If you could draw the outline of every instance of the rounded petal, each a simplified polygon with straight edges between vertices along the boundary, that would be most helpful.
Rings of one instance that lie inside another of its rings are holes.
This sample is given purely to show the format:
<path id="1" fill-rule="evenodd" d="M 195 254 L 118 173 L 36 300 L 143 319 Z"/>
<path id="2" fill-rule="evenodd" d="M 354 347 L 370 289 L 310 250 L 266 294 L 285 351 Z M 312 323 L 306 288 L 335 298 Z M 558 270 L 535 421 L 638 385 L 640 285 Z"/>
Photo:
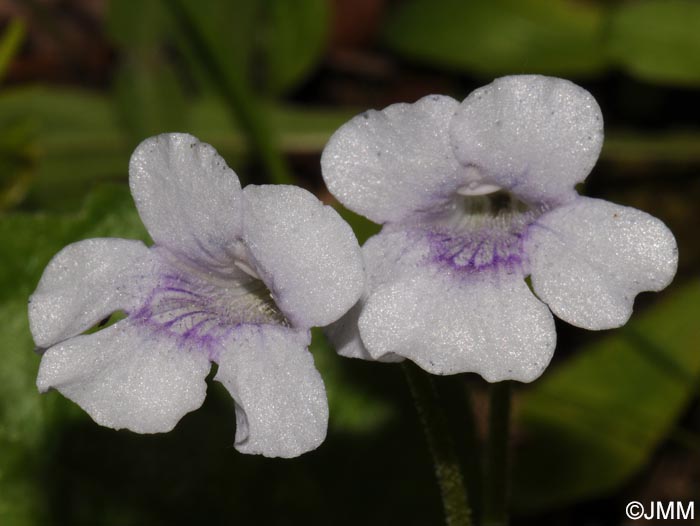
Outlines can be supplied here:
<path id="1" fill-rule="evenodd" d="M 206 391 L 206 377 L 210 368 L 208 357 L 204 354 L 179 346 L 176 339 L 163 337 L 126 319 L 94 334 L 78 336 L 48 349 L 42 357 L 36 385 L 42 393 L 53 387 L 83 408 L 98 424 L 115 429 L 125 428 L 140 433 L 169 432 L 185 414 L 202 406 Z"/>
<path id="2" fill-rule="evenodd" d="M 245 221 L 243 237 L 256 271 L 271 292 L 278 307 L 296 327 L 324 326 L 338 319 L 356 303 L 364 287 L 364 273 L 360 249 L 352 230 L 332 208 L 324 205 L 312 194 L 298 187 L 282 185 L 248 186 L 244 190 Z"/>
<path id="3" fill-rule="evenodd" d="M 241 187 L 237 176 L 211 146 L 188 134 L 162 134 L 145 140 L 136 149 L 131 158 L 129 171 L 131 190 L 140 215 L 151 236 L 157 244 L 165 246 L 181 256 L 225 273 L 230 266 L 230 254 L 234 249 L 241 225 Z"/>
<path id="4" fill-rule="evenodd" d="M 541 216 L 528 233 L 528 246 L 532 283 L 535 292 L 552 310 L 558 317 L 576 326 L 596 330 L 618 327 L 626 323 L 631 314 L 634 298 L 640 291 L 659 291 L 670 283 L 676 271 L 678 259 L 677 245 L 673 235 L 661 221 L 641 211 L 600 200 L 583 197 Z"/>
<path id="5" fill-rule="evenodd" d="M 365 347 L 360 336 L 358 324 L 359 318 L 365 306 L 365 299 L 363 298 L 347 313 L 337 321 L 327 327 L 325 332 L 330 342 L 338 354 L 344 357 L 362 359 L 371 361 L 375 360 Z M 376 361 L 388 362 L 400 362 L 404 360 L 403 357 L 390 353 L 385 355 L 380 356 Z"/>
<path id="6" fill-rule="evenodd" d="M 368 360 L 374 360 L 365 348 L 360 337 L 358 322 L 359 318 L 364 306 L 364 301 L 361 299 L 343 316 L 338 320 L 327 327 L 325 333 L 331 344 L 339 355 L 349 358 L 356 358 Z"/>
<path id="7" fill-rule="evenodd" d="M 533 296 L 520 275 L 493 272 L 469 275 L 432 273 L 426 268 L 413 277 L 380 287 L 369 299 L 359 321 L 360 333 L 367 350 L 376 358 L 388 353 L 401 355 L 413 361 L 430 373 L 443 375 L 475 371 L 490 382 L 512 379 L 527 382 L 537 379 L 548 364 L 555 348 L 556 334 L 553 319 L 547 307 Z"/>
<path id="8" fill-rule="evenodd" d="M 226 348 L 219 357 L 219 367 L 215 379 L 223 384 L 236 402 L 236 437 L 235 446 L 241 453 L 260 454 L 269 457 L 295 457 L 318 447 L 326 436 L 328 417 L 328 405 L 324 386 L 320 375 L 314 366 L 313 358 L 307 348 L 310 342 L 310 333 L 271 325 L 243 325 L 234 332 Z"/>
<path id="9" fill-rule="evenodd" d="M 561 202 L 573 194 L 575 185 L 585 179 L 597 160 L 603 143 L 603 123 L 601 111 L 594 98 L 584 89 L 566 80 L 535 75 L 501 77 L 485 87 L 477 89 L 462 102 L 450 125 L 450 134 L 456 157 L 464 165 L 476 167 L 488 182 L 509 190 L 530 203 Z"/>
<path id="10" fill-rule="evenodd" d="M 378 223 L 395 222 L 418 210 L 423 210 L 440 204 L 461 185 L 471 182 L 468 172 L 461 167 L 453 155 L 448 134 L 449 123 L 458 106 L 458 102 L 446 96 L 432 95 L 423 98 L 413 104 L 395 104 L 380 111 L 371 110 L 357 116 L 336 131 L 324 149 L 321 160 L 323 177 L 331 193 L 348 208 Z"/>
<path id="11" fill-rule="evenodd" d="M 60 251 L 48 264 L 34 293 L 29 300 L 29 321 L 32 334 L 37 347 L 44 348 L 81 333 L 117 310 L 129 311 L 137 306 L 150 290 L 149 284 L 152 280 L 152 259 L 148 248 L 140 241 L 104 238 L 86 240 L 71 244 Z"/>
<path id="12" fill-rule="evenodd" d="M 387 225 L 381 232 L 368 239 L 362 247 L 362 253 L 365 264 L 366 278 L 366 289 L 364 294 L 353 308 L 341 318 L 329 326 L 326 331 L 327 336 L 338 354 L 350 358 L 358 358 L 368 360 L 376 360 L 367 351 L 360 336 L 358 325 L 358 321 L 368 296 L 382 284 L 399 279 L 404 275 L 413 273 L 416 267 L 425 255 L 425 248 L 414 240 L 404 230 L 393 230 Z M 379 357 L 379 361 L 403 361 L 402 357 L 391 354 Z"/>

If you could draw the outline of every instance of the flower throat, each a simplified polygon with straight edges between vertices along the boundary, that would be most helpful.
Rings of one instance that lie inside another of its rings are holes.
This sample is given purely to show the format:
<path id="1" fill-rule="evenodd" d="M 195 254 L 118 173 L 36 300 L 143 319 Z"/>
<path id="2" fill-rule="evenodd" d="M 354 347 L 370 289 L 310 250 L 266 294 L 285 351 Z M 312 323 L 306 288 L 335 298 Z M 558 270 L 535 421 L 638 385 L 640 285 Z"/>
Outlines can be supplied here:
<path id="1" fill-rule="evenodd" d="M 529 228 L 544 211 L 534 209 L 508 192 L 500 190 L 487 195 L 469 196 L 457 194 L 450 205 L 444 212 L 432 217 L 426 225 L 431 249 L 430 254 L 432 261 L 461 272 L 478 272 L 498 270 L 514 271 L 527 263 L 523 246 Z"/>

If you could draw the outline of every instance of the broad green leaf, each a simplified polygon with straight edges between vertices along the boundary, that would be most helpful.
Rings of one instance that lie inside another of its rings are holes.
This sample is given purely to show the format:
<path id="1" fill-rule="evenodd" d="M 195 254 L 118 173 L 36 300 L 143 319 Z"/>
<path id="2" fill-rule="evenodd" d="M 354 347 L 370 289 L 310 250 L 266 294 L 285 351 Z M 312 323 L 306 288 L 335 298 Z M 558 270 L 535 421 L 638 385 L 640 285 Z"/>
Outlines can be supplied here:
<path id="1" fill-rule="evenodd" d="M 129 151 L 128 141 L 119 127 L 118 120 L 107 98 L 93 93 L 74 90 L 64 90 L 39 87 L 26 87 L 4 91 L 0 96 L 0 112 L 3 122 L 13 122 L 22 138 L 15 152 L 4 151 L 3 154 L 19 157 L 22 161 L 15 172 L 3 175 L 3 179 L 14 180 L 19 177 L 25 177 L 27 171 L 31 183 L 24 198 L 29 204 L 50 208 L 63 207 L 67 209 L 76 208 L 94 181 L 114 179 L 125 176 Z M 2 135 L 8 130 L 4 126 Z"/>
<path id="2" fill-rule="evenodd" d="M 0 524 L 42 524 L 40 519 L 45 510 L 46 500 L 41 494 L 41 468 L 51 450 L 51 437 L 49 430 L 59 421 L 83 416 L 75 406 L 59 396 L 40 396 L 34 384 L 40 356 L 35 354 L 27 319 L 27 298 L 36 285 L 45 266 L 53 255 L 66 244 L 84 238 L 119 235 L 140 238 L 146 237 L 126 187 L 108 187 L 93 196 L 80 213 L 68 215 L 36 214 L 13 214 L 4 216 L 0 224 L 0 239 L 3 249 L 0 253 L 0 288 L 3 292 L 0 312 L 3 322 L 0 326 L 0 360 L 3 365 L 0 369 L 0 479 Z"/>
<path id="3" fill-rule="evenodd" d="M 262 15 L 264 37 L 261 44 L 264 48 L 265 62 L 265 76 L 264 83 L 267 91 L 273 94 L 281 94 L 299 84 L 321 59 L 327 35 L 328 17 L 328 2 L 324 0 L 273 0 L 266 3 Z"/>
<path id="4" fill-rule="evenodd" d="M 700 310 L 700 282 L 694 281 L 598 343 L 582 349 L 568 361 L 549 371 L 526 393 L 518 414 L 526 441 L 517 451 L 513 497 L 516 508 L 525 512 L 538 511 L 566 505 L 602 494 L 619 486 L 641 470 L 662 440 L 668 437 L 683 410 L 696 391 L 700 374 L 700 354 L 696 343 L 700 340 L 700 326 L 697 322 L 697 314 Z"/>
<path id="5" fill-rule="evenodd" d="M 4 193 L 10 190 L 17 195 L 11 198 L 3 195 L 3 203 L 14 204 L 22 202 L 34 207 L 68 210 L 77 208 L 83 198 L 98 181 L 126 181 L 130 155 L 135 141 L 125 131 L 110 99 L 96 93 L 36 86 L 7 90 L 0 94 L 0 167 L 5 168 L 0 175 L 0 187 Z M 318 153 L 335 130 L 357 112 L 350 110 L 331 110 L 274 105 L 269 105 L 261 108 L 278 134 L 280 147 L 287 153 Z M 189 125 L 183 129 L 214 145 L 238 173 L 242 176 L 242 158 L 250 153 L 243 132 L 228 117 L 226 109 L 219 98 L 207 97 L 190 102 L 187 117 Z"/>
<path id="6" fill-rule="evenodd" d="M 110 1 L 107 23 L 107 28 L 112 39 L 120 48 L 119 64 L 113 84 L 116 108 L 121 122 L 131 137 L 131 143 L 135 145 L 148 136 L 169 131 L 181 131 L 187 128 L 187 107 L 181 83 L 165 53 L 166 36 L 169 30 L 167 14 L 160 0 L 152 0 L 145 3 L 133 0 Z"/>
<path id="7" fill-rule="evenodd" d="M 252 90 L 261 90 L 270 95 L 279 95 L 292 89 L 305 79 L 314 66 L 320 62 L 327 37 L 329 16 L 328 2 L 324 0 L 271 0 L 263 2 L 256 0 L 237 0 L 226 2 L 210 0 L 189 4 L 174 0 L 166 0 L 172 11 L 180 21 L 179 29 L 174 36 L 182 53 L 201 85 L 213 86 L 205 61 L 210 60 L 217 62 L 224 75 L 236 77 L 234 82 L 244 83 Z M 202 42 L 203 46 L 199 50 L 189 34 L 188 26 L 197 28 L 206 35 Z M 209 58 L 202 59 L 203 54 Z M 183 26 L 183 16 L 186 20 Z"/>
<path id="8" fill-rule="evenodd" d="M 121 120 L 135 145 L 145 138 L 160 133 L 186 130 L 188 121 L 188 107 L 180 85 L 171 66 L 159 56 L 156 50 L 133 55 L 124 62 L 117 73 L 115 81 L 115 104 Z"/>
<path id="9" fill-rule="evenodd" d="M 251 146 L 252 153 L 258 157 L 272 183 L 288 183 L 295 182 L 280 151 L 279 136 L 276 129 L 268 120 L 259 92 L 279 93 L 299 82 L 320 58 L 326 30 L 326 3 L 322 0 L 256 2 L 252 0 L 237 0 L 233 2 L 214 2 L 210 0 L 194 3 L 177 0 L 168 0 L 167 4 L 175 22 L 175 38 L 201 84 L 222 98 L 229 116 L 238 126 Z"/>
<path id="10" fill-rule="evenodd" d="M 211 85 L 224 103 L 229 117 L 240 127 L 251 146 L 252 153 L 260 160 L 270 181 L 275 183 L 292 184 L 294 179 L 288 168 L 286 161 L 279 150 L 277 130 L 270 126 L 263 111 L 261 101 L 249 79 L 250 75 L 246 68 L 241 68 L 233 58 L 238 50 L 231 45 L 230 28 L 224 29 L 221 20 L 213 17 L 208 2 L 195 4 L 179 0 L 169 0 L 168 4 L 176 21 L 175 25 L 181 35 L 180 40 L 187 49 L 192 59 L 202 65 L 201 72 L 211 81 Z"/>
<path id="11" fill-rule="evenodd" d="M 0 211 L 10 209 L 24 199 L 31 185 L 32 173 L 32 144 L 34 133 L 33 128 L 27 119 L 17 116 L 5 118 L 0 118 Z"/>
<path id="12" fill-rule="evenodd" d="M 411 0 L 406 2 L 398 3 L 386 26 L 385 38 L 389 46 L 404 56 L 430 64 L 489 76 L 520 73 L 532 73 L 566 75 L 587 75 L 599 72 L 606 65 L 602 41 L 603 13 L 595 4 L 570 0 L 494 0 L 486 2 L 471 0 Z"/>
<path id="13" fill-rule="evenodd" d="M 261 109 L 266 114 L 271 126 L 277 130 L 281 149 L 286 153 L 297 154 L 307 154 L 320 152 L 334 131 L 356 114 L 356 110 L 341 110 L 273 104 L 269 104 Z M 220 100 L 213 97 L 203 97 L 191 105 L 190 132 L 233 155 L 240 155 L 248 152 L 245 139 L 238 128 L 232 125 Z"/>
<path id="14" fill-rule="evenodd" d="M 609 44 L 611 57 L 634 75 L 653 82 L 673 84 L 700 85 L 700 3 L 695 0 L 643 0 L 635 2 L 623 2 L 613 13 L 609 27 L 610 40 Z"/>
<path id="15" fill-rule="evenodd" d="M 134 51 L 155 49 L 164 44 L 163 38 L 168 28 L 168 19 L 162 0 L 150 0 L 146 2 L 139 0 L 109 0 L 106 22 L 106 31 L 111 40 L 123 51 L 127 50 Z"/>
<path id="16" fill-rule="evenodd" d="M 191 69 L 205 77 L 209 77 L 208 66 L 202 62 L 212 62 L 217 64 L 223 75 L 236 84 L 247 84 L 251 78 L 249 74 L 256 58 L 256 45 L 260 37 L 260 27 L 257 22 L 262 3 L 255 0 L 231 0 L 224 2 L 217 0 L 200 0 L 196 3 L 178 0 L 164 0 L 173 21 L 173 36 L 178 44 Z M 192 30 L 201 35 L 201 40 L 193 40 Z M 209 79 L 199 77 L 198 81 L 206 83 Z"/>

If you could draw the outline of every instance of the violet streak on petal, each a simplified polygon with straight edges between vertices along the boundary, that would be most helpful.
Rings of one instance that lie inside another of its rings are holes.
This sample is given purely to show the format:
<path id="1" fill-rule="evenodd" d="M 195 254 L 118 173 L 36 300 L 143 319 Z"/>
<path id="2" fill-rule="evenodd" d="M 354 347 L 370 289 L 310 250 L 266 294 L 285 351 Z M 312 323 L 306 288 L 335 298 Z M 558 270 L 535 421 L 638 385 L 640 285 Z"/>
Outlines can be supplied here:
<path id="1" fill-rule="evenodd" d="M 148 250 L 141 242 L 122 240 L 86 240 L 67 247 L 50 262 L 30 303 L 30 323 L 36 344 L 48 348 L 43 355 L 37 385 L 42 392 L 54 388 L 81 406 L 101 425 L 147 433 L 169 431 L 183 415 L 202 405 L 211 361 L 220 364 L 217 378 L 225 384 L 236 401 L 237 436 L 236 447 L 243 452 L 290 458 L 315 448 L 325 439 L 328 413 L 323 383 L 308 351 L 310 327 L 334 322 L 359 300 L 365 282 L 360 249 L 351 230 L 334 211 L 303 190 L 291 187 L 261 187 L 242 190 L 236 175 L 210 146 L 187 134 L 170 134 L 147 139 L 135 151 L 130 164 L 130 184 L 140 214 L 156 244 Z M 88 336 L 80 333 L 116 311 L 125 311 L 126 319 Z"/>
<path id="2" fill-rule="evenodd" d="M 342 355 L 370 359 L 408 358 L 436 375 L 475 371 L 491 382 L 509 379 L 531 381 L 541 374 L 551 357 L 556 337 L 551 315 L 545 303 L 562 319 L 594 330 L 617 326 L 628 320 L 635 295 L 644 290 L 659 290 L 671 282 L 678 261 L 675 240 L 663 223 L 639 211 L 577 196 L 574 186 L 585 179 L 597 160 L 603 141 L 602 115 L 590 93 L 564 79 L 526 75 L 503 77 L 469 95 L 454 112 L 426 112 L 426 101 L 443 99 L 427 97 L 412 105 L 400 104 L 353 119 L 333 135 L 323 156 L 323 175 L 332 193 L 348 208 L 383 224 L 383 230 L 363 246 L 368 281 L 359 305 L 327 330 Z M 524 281 L 530 276 L 536 298 Z M 375 143 L 381 152 L 381 162 L 371 147 Z"/>

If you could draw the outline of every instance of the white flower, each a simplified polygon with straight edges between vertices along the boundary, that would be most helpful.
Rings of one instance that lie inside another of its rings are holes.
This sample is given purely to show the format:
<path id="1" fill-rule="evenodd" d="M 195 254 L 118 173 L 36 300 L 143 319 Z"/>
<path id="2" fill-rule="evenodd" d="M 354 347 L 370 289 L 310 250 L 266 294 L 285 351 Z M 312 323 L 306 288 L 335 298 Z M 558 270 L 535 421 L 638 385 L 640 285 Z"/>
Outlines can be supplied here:
<path id="1" fill-rule="evenodd" d="M 211 361 L 219 364 L 216 379 L 228 389 L 236 404 L 236 448 L 242 452 L 291 458 L 316 447 L 325 439 L 328 411 L 324 385 L 308 350 L 311 326 L 324 326 L 338 319 L 359 299 L 364 283 L 361 253 L 351 228 L 329 207 L 322 205 L 311 193 L 293 186 L 249 186 L 242 190 L 237 176 L 212 147 L 185 133 L 152 137 L 138 146 L 130 161 L 130 187 L 141 217 L 156 245 L 150 248 L 138 241 L 118 239 L 90 239 L 67 246 L 50 261 L 30 302 L 29 317 L 34 341 L 44 351 L 36 384 L 42 393 L 53 387 L 82 407 L 99 424 L 116 429 L 125 428 L 142 433 L 170 431 L 182 416 L 203 404 Z M 80 334 L 117 310 L 126 312 L 126 318 L 94 334 Z"/>
<path id="2" fill-rule="evenodd" d="M 530 381 L 538 377 L 549 363 L 557 340 L 552 314 L 576 326 L 597 330 L 622 326 L 630 316 L 635 295 L 644 290 L 661 290 L 670 283 L 677 266 L 677 249 L 674 237 L 662 222 L 641 211 L 578 195 L 573 187 L 584 180 L 596 162 L 603 142 L 603 120 L 597 103 L 588 92 L 566 80 L 537 76 L 503 77 L 469 95 L 461 104 L 446 96 L 428 96 L 413 104 L 395 104 L 382 111 L 368 111 L 342 126 L 331 139 L 322 156 L 323 175 L 330 191 L 347 207 L 385 226 L 363 246 L 368 282 L 363 298 L 353 310 L 331 328 L 330 334 L 342 355 L 379 360 L 410 359 L 432 374 L 477 372 L 490 382 L 511 379 Z M 530 276 L 532 292 L 525 280 Z"/>

